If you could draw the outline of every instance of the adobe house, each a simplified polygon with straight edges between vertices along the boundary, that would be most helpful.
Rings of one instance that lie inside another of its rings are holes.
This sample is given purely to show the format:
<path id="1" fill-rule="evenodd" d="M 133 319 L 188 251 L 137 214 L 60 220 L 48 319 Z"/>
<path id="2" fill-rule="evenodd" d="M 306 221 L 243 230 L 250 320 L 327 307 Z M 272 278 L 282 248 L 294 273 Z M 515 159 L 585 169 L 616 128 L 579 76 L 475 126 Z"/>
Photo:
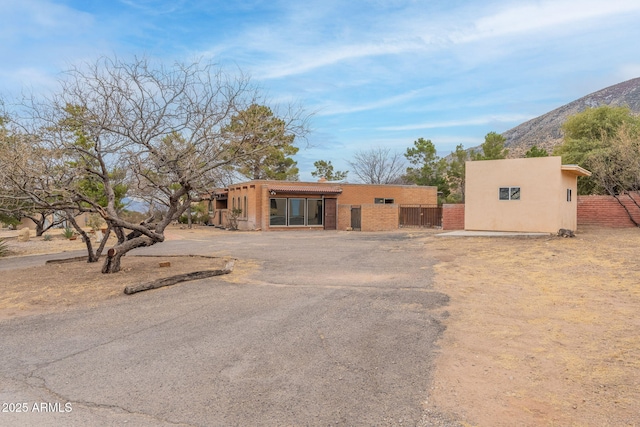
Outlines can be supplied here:
<path id="1" fill-rule="evenodd" d="M 238 230 L 282 230 L 303 229 L 346 230 L 352 228 L 368 231 L 381 231 L 397 229 L 399 225 L 399 213 L 400 205 L 408 204 L 417 205 L 437 205 L 437 187 L 407 185 L 382 185 L 354 184 L 322 181 L 318 182 L 295 182 L 260 180 L 253 180 L 213 191 L 208 202 L 210 225 L 229 226 L 229 217 L 235 208 L 240 210 L 237 220 Z"/>
<path id="2" fill-rule="evenodd" d="M 557 233 L 559 229 L 577 230 L 577 177 L 582 176 L 591 176 L 590 172 L 576 165 L 561 165 L 561 157 L 548 157 L 477 161 L 466 161 L 465 211 L 464 230 L 491 231 L 537 232 Z"/>

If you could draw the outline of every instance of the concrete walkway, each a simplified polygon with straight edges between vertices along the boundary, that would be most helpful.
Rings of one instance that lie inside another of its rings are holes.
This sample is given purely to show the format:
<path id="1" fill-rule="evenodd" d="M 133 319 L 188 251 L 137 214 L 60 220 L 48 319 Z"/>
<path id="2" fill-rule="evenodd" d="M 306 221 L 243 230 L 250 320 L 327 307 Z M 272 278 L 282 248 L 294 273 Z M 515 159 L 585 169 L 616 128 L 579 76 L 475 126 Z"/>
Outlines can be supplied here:
<path id="1" fill-rule="evenodd" d="M 549 237 L 553 235 L 550 233 L 518 232 L 487 231 L 477 231 L 457 230 L 454 231 L 442 233 L 435 235 L 438 237 L 512 237 L 521 237 L 534 238 Z"/>

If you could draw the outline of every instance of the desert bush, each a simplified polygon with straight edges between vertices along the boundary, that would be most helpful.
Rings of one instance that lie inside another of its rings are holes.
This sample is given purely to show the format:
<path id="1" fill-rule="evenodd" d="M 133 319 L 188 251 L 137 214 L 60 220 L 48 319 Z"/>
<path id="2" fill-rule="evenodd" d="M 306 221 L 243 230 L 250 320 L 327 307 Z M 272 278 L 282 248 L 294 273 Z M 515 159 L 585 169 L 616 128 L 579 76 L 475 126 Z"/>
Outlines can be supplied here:
<path id="1" fill-rule="evenodd" d="M 106 226 L 105 222 L 100 215 L 96 214 L 90 214 L 88 220 L 87 219 L 87 224 L 93 231 L 97 231 L 98 230 L 104 226 Z"/>
<path id="2" fill-rule="evenodd" d="M 46 235 L 43 235 L 43 240 L 46 241 L 51 241 L 52 239 L 52 235 L 48 234 L 44 234 Z"/>
<path id="3" fill-rule="evenodd" d="M 72 237 L 74 234 L 74 230 L 68 227 L 66 228 L 65 228 L 63 232 L 63 236 L 68 239 Z"/>

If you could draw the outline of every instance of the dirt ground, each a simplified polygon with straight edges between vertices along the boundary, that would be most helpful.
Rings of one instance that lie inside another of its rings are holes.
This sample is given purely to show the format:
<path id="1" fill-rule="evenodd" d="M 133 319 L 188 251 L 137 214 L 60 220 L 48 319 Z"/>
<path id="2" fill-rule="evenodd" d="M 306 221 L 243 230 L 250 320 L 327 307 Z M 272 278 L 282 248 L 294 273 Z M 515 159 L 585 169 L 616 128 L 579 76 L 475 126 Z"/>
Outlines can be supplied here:
<path id="1" fill-rule="evenodd" d="M 640 426 L 640 259 L 640 230 L 584 228 L 573 238 L 459 238 L 437 237 L 431 232 L 424 233 L 424 248 L 436 256 L 434 289 L 450 296 L 449 315 L 444 322 L 447 329 L 439 343 L 441 349 L 436 364 L 431 392 L 425 407 L 443 413 L 467 426 Z M 0 297 L 0 318 L 61 309 L 78 304 L 94 304 L 106 298 L 124 297 L 122 288 L 131 282 L 190 271 L 212 265 L 205 258 L 186 258 L 166 269 L 158 268 L 159 258 L 140 258 L 141 265 L 130 264 L 134 257 L 128 257 L 123 274 L 105 276 L 87 263 L 53 264 L 34 269 L 3 271 L 3 291 Z M 28 243 L 10 242 L 10 247 L 18 254 L 84 249 L 82 243 L 57 239 L 47 242 L 35 240 Z M 174 239 L 189 238 L 210 230 L 171 230 L 168 234 Z M 235 270 L 228 280 L 239 280 Z"/>
<path id="2" fill-rule="evenodd" d="M 433 238 L 433 247 L 440 262 L 436 267 L 436 289 L 452 297 L 434 380 L 430 404 L 473 426 L 640 426 L 640 236 L 640 229 L 580 229 L 576 238 L 525 239 L 499 238 Z"/>
<path id="3" fill-rule="evenodd" d="M 126 256 L 122 262 L 122 271 L 115 274 L 105 275 L 100 272 L 102 262 L 88 264 L 85 260 L 66 263 L 52 263 L 34 268 L 3 271 L 0 298 L 0 319 L 60 310 L 79 305 L 91 305 L 110 298 L 128 298 L 124 293 L 124 288 L 129 285 L 149 282 L 158 279 L 191 272 L 223 268 L 227 259 L 195 256 L 144 257 Z M 42 237 L 33 237 L 27 242 L 19 242 L 13 238 L 7 241 L 10 252 L 9 256 L 18 256 L 86 250 L 86 245 L 80 240 L 70 241 L 54 231 L 52 240 L 45 241 Z M 160 262 L 170 262 L 170 267 L 160 267 Z M 194 230 L 185 230 L 182 234 L 197 232 Z M 185 238 L 175 232 L 173 238 Z"/>

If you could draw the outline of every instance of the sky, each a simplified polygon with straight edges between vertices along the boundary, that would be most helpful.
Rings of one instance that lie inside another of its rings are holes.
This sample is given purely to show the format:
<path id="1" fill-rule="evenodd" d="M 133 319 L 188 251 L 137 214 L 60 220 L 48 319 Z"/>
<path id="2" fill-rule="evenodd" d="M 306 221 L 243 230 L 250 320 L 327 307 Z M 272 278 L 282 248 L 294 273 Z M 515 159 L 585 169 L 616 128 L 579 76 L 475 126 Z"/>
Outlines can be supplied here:
<path id="1" fill-rule="evenodd" d="M 301 180 L 316 180 L 310 174 L 316 160 L 331 161 L 337 170 L 347 170 L 355 152 L 379 147 L 403 154 L 420 137 L 433 141 L 440 155 L 448 155 L 460 143 L 467 149 L 481 144 L 489 131 L 500 133 L 590 93 L 640 75 L 640 0 L 341 0 L 107 0 L 3 0 L 0 16 L 0 95 L 8 99 L 26 89 L 38 93 L 56 89 L 61 73 L 75 65 L 92 61 L 101 56 L 146 56 L 167 63 L 207 60 L 231 71 L 239 69 L 251 76 L 275 106 L 297 102 L 313 113 L 308 141 L 299 141 L 298 165 Z"/>

